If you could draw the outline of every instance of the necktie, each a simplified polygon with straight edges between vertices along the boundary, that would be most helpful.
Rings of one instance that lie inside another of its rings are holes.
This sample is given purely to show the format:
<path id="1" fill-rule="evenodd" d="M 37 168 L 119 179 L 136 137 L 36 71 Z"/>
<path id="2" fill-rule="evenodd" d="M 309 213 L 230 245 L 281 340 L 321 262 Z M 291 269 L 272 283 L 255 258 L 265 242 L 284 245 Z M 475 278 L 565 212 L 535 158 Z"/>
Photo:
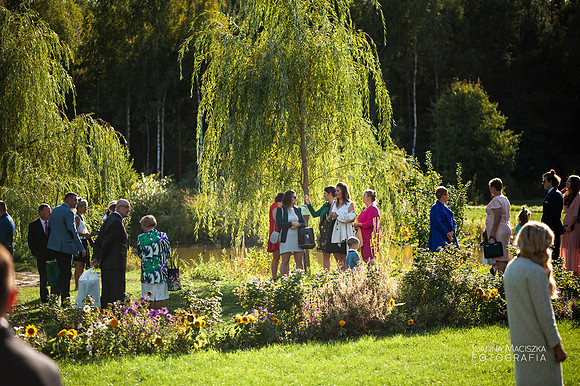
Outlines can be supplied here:
<path id="1" fill-rule="evenodd" d="M 44 230 L 47 237 L 48 237 L 48 224 L 45 220 L 44 225 Z"/>

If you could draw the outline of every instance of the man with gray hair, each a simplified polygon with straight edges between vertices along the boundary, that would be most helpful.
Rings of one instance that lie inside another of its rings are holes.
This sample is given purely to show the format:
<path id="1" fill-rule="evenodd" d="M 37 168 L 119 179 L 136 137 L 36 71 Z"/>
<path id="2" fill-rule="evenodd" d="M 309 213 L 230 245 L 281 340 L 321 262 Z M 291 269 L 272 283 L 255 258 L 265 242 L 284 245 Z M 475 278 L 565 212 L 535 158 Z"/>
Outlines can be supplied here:
<path id="1" fill-rule="evenodd" d="M 64 203 L 53 210 L 50 217 L 49 226 L 49 236 L 47 246 L 53 256 L 57 261 L 60 271 L 57 283 L 57 290 L 61 297 L 61 301 L 65 302 L 70 296 L 71 265 L 73 255 L 77 255 L 86 256 L 86 251 L 78 235 L 75 224 L 72 208 L 75 208 L 78 201 L 78 194 L 70 192 L 65 195 Z"/>
<path id="2" fill-rule="evenodd" d="M 127 234 L 124 224 L 124 218 L 128 217 L 130 210 L 130 202 L 124 199 L 117 200 L 116 209 L 106 220 L 101 229 L 98 237 L 95 243 L 94 256 L 95 256 L 94 265 L 100 265 L 101 269 L 102 288 L 101 305 L 103 309 L 107 307 L 110 302 L 111 304 L 124 298 L 126 287 L 125 275 L 126 267 L 128 241 Z"/>
<path id="3" fill-rule="evenodd" d="M 60 373 L 55 363 L 47 356 L 35 350 L 15 337 L 5 317 L 6 313 L 14 306 L 17 293 L 15 286 L 14 267 L 11 254 L 0 244 L 0 383 L 5 386 L 36 385 L 61 385 Z"/>

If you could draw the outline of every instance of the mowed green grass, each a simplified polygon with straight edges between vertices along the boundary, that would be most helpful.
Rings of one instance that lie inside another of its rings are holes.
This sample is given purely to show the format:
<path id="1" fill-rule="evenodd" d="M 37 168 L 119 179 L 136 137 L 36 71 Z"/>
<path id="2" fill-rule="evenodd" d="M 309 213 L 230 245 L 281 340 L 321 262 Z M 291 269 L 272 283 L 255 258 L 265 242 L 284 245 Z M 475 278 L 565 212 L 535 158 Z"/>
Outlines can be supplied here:
<path id="1" fill-rule="evenodd" d="M 318 342 L 278 345 L 257 349 L 224 353 L 211 350 L 187 355 L 161 356 L 133 356 L 81 362 L 63 360 L 58 362 L 65 385 L 167 385 L 190 384 L 325 384 L 416 385 L 432 384 L 491 385 L 514 385 L 513 362 L 505 359 L 506 347 L 509 343 L 509 332 L 506 326 L 488 326 L 484 327 L 445 329 L 424 333 L 408 333 L 387 337 L 365 336 L 354 340 L 325 343 Z M 559 330 L 569 357 L 563 365 L 565 385 L 577 385 L 580 381 L 580 330 L 569 322 L 559 323 Z M 481 350 L 488 347 L 500 348 L 493 359 L 480 360 Z"/>

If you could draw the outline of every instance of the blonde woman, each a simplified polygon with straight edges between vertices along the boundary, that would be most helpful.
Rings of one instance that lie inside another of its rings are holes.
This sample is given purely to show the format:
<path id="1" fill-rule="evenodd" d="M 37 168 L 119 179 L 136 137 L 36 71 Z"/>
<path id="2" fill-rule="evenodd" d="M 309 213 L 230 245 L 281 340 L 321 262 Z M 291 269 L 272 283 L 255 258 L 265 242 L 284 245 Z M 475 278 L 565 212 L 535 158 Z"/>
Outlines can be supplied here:
<path id="1" fill-rule="evenodd" d="M 509 327 L 514 360 L 516 385 L 563 385 L 561 364 L 567 357 L 562 347 L 561 340 L 556 325 L 551 299 L 556 297 L 556 284 L 552 273 L 551 254 L 549 248 L 554 239 L 554 234 L 547 225 L 532 220 L 523 226 L 517 237 L 518 257 L 509 263 L 505 272 L 504 281 Z"/>

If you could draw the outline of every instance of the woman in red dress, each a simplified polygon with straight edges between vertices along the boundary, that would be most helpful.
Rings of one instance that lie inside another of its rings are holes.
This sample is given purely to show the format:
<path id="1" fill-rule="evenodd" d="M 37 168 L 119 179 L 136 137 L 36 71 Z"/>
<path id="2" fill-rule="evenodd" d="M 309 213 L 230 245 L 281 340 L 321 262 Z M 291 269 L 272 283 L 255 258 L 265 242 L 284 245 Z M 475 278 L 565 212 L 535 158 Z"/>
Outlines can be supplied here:
<path id="1" fill-rule="evenodd" d="M 360 229 L 361 230 L 363 245 L 361 249 L 361 255 L 365 263 L 374 264 L 379 247 L 380 215 L 380 213 L 376 205 L 376 191 L 372 190 L 366 190 L 363 195 L 363 202 L 366 207 L 359 215 L 356 222 L 354 224 L 355 229 Z"/>
<path id="2" fill-rule="evenodd" d="M 279 231 L 275 220 L 276 216 L 276 211 L 281 205 L 282 200 L 284 193 L 278 193 L 273 204 L 269 207 L 269 225 L 268 244 L 267 251 L 273 254 L 273 257 L 271 265 L 272 279 L 277 280 L 278 268 L 280 260 L 280 243 L 274 243 L 276 244 L 271 243 L 270 238 L 271 234 L 275 231 Z"/>

